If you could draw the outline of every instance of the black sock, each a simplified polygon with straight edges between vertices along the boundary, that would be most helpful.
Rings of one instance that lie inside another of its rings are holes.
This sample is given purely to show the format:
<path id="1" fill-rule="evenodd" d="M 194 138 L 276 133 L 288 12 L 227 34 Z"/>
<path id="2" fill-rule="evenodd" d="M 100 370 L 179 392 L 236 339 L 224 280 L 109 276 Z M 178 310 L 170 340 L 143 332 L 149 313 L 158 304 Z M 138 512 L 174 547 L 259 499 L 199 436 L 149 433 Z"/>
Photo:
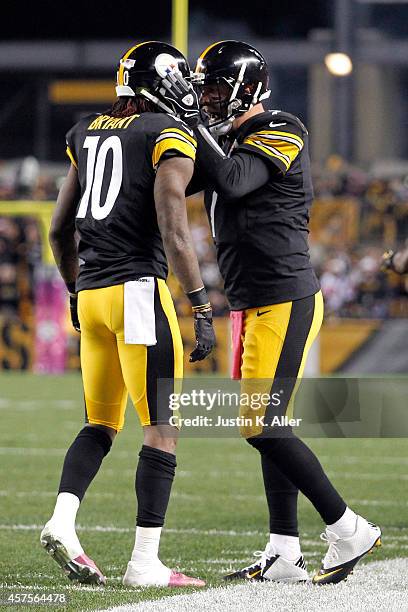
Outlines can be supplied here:
<path id="1" fill-rule="evenodd" d="M 138 503 L 137 526 L 144 527 L 159 527 L 163 526 L 169 500 L 172 485 L 175 474 L 176 462 L 176 457 L 172 454 L 149 446 L 143 445 L 139 455 L 139 462 L 137 467 L 135 484 L 137 501 Z"/>
<path id="2" fill-rule="evenodd" d="M 293 536 L 298 537 L 297 509 L 298 489 L 278 468 L 272 459 L 268 454 L 261 454 L 262 470 L 266 496 L 269 510 L 269 523 L 270 533 Z"/>
<path id="3" fill-rule="evenodd" d="M 309 499 L 321 516 L 325 524 L 331 524 L 337 521 L 342 515 L 347 507 L 344 501 L 329 480 L 317 458 L 304 442 L 291 433 L 285 437 L 256 438 L 258 437 L 248 438 L 248 442 L 262 453 L 268 455 L 282 473 Z"/>
<path id="4" fill-rule="evenodd" d="M 82 501 L 86 491 L 99 469 L 103 459 L 110 450 L 112 443 L 110 436 L 104 431 L 95 427 L 85 426 L 79 433 L 67 452 L 64 462 L 59 489 L 58 493 L 67 492 L 74 494 Z"/>

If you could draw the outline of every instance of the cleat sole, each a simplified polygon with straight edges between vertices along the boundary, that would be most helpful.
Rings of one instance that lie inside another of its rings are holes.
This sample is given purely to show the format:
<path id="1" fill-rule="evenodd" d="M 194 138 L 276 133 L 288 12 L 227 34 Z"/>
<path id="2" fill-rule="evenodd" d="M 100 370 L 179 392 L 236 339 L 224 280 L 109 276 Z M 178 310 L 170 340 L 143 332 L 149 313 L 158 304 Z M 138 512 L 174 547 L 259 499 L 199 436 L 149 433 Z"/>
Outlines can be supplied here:
<path id="1" fill-rule="evenodd" d="M 78 563 L 74 560 L 71 560 L 65 547 L 59 540 L 49 535 L 42 538 L 41 544 L 45 550 L 58 564 L 63 570 L 67 577 L 72 581 L 77 581 L 83 584 L 98 585 L 104 585 L 105 582 L 93 568 Z"/>

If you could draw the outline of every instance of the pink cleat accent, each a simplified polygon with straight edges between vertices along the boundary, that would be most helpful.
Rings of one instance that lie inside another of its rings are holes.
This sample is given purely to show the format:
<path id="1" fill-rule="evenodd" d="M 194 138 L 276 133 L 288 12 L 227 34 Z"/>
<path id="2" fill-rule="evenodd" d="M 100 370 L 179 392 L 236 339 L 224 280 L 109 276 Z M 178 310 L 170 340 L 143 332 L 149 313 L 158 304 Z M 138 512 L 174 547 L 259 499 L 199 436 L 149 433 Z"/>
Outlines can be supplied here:
<path id="1" fill-rule="evenodd" d="M 41 544 L 45 550 L 60 566 L 66 575 L 70 580 L 77 581 L 83 584 L 105 585 L 107 581 L 105 577 L 93 561 L 84 553 L 75 557 L 70 554 L 66 544 L 61 538 L 53 534 L 47 525 L 41 533 L 40 540 Z"/>
<path id="2" fill-rule="evenodd" d="M 172 570 L 171 573 L 168 585 L 170 587 L 185 587 L 190 586 L 199 587 L 203 587 L 206 585 L 205 581 L 200 579 L 187 576 L 182 573 Z"/>
<path id="3" fill-rule="evenodd" d="M 94 579 L 93 581 L 91 577 L 90 583 L 94 581 L 98 584 L 106 584 L 106 579 L 105 577 L 96 565 L 95 562 L 84 553 L 83 554 L 73 559 L 73 562 L 85 568 L 90 568 L 90 578 L 93 574 Z"/>

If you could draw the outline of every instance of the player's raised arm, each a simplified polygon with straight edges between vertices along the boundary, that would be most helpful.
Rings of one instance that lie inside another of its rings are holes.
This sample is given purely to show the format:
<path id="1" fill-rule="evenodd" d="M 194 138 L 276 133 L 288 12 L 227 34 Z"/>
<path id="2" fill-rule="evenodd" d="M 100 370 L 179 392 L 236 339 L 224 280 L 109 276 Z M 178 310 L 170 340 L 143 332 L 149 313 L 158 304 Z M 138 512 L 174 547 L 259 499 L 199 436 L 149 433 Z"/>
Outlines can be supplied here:
<path id="1" fill-rule="evenodd" d="M 185 201 L 185 190 L 192 177 L 194 165 L 190 158 L 174 157 L 163 161 L 159 166 L 154 184 L 154 194 L 158 223 L 166 255 L 171 266 L 180 283 L 190 300 L 193 308 L 195 322 L 196 348 L 190 356 L 190 361 L 202 360 L 210 353 L 215 344 L 215 337 L 212 325 L 212 312 L 208 297 L 201 278 L 197 259 L 188 225 Z"/>
<path id="2" fill-rule="evenodd" d="M 55 210 L 52 218 L 49 236 L 49 240 L 55 260 L 62 277 L 66 284 L 70 295 L 70 305 L 71 317 L 74 328 L 78 331 L 80 331 L 79 321 L 77 311 L 77 297 L 75 288 L 75 284 L 78 273 L 78 255 L 77 244 L 75 238 L 75 217 L 77 204 L 80 196 L 80 187 L 77 170 L 73 164 L 71 164 L 68 174 L 61 188 L 58 196 Z"/>

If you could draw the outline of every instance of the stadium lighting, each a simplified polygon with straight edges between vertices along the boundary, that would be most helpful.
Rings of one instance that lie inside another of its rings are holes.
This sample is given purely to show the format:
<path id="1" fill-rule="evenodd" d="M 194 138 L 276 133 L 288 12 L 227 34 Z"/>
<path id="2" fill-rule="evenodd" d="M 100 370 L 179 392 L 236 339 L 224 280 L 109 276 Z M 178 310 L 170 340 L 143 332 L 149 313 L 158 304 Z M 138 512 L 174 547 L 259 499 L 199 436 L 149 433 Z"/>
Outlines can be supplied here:
<path id="1" fill-rule="evenodd" d="M 353 65 L 350 56 L 345 53 L 337 52 L 335 53 L 330 53 L 326 55 L 324 60 L 327 68 L 329 72 L 335 76 L 346 76 L 350 75 L 353 69 Z"/>

